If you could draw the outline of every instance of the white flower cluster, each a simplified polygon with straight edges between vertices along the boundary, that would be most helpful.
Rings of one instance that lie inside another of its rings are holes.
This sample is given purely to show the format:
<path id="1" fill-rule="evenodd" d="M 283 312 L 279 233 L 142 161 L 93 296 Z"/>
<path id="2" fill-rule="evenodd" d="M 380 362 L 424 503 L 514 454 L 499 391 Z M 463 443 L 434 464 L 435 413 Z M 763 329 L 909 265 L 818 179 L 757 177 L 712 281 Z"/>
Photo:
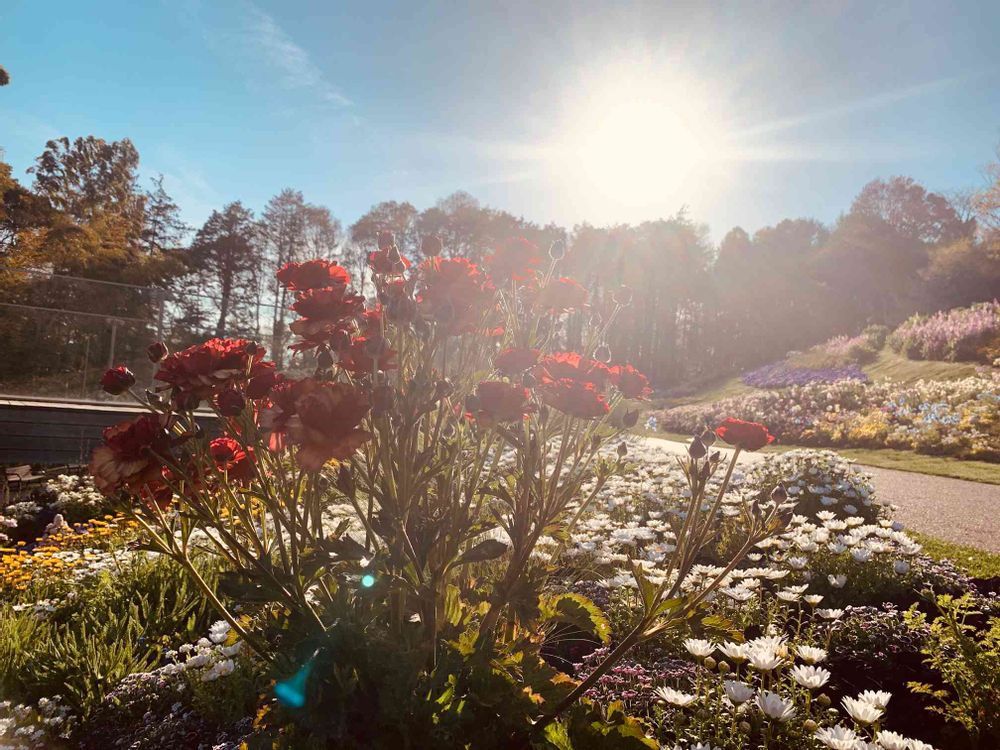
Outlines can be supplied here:
<path id="1" fill-rule="evenodd" d="M 20 704 L 14 704 L 10 701 L 0 701 L 0 750 L 25 750 L 29 748 L 45 748 L 50 746 L 52 739 L 65 736 L 75 720 L 68 706 L 63 703 L 61 696 L 41 697 L 35 706 Z"/>
<path id="2" fill-rule="evenodd" d="M 185 644 L 175 651 L 167 652 L 166 657 L 173 662 L 162 668 L 162 673 L 167 676 L 190 672 L 203 682 L 211 682 L 230 674 L 237 668 L 235 659 L 242 651 L 244 642 L 236 640 L 226 645 L 230 638 L 230 624 L 224 621 L 218 621 L 211 626 L 208 638 L 202 638 L 194 644 Z"/>
<path id="3" fill-rule="evenodd" d="M 107 504 L 107 500 L 94 486 L 92 480 L 89 476 L 70 475 L 59 475 L 47 483 L 47 488 L 57 496 L 51 505 L 57 511 L 63 513 L 76 510 L 89 510 L 91 515 L 98 512 Z"/>

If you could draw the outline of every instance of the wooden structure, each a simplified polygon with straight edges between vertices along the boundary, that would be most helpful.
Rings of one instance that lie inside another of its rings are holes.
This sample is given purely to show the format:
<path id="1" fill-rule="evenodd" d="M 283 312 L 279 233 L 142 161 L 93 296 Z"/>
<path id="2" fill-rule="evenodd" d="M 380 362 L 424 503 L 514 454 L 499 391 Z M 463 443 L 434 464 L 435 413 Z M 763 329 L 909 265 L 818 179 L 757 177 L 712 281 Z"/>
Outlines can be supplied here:
<path id="1" fill-rule="evenodd" d="M 102 430 L 106 427 L 136 416 L 144 411 L 136 404 L 90 401 L 76 401 L 0 395 L 0 466 L 23 464 L 39 466 L 87 464 L 93 449 L 100 443 Z M 206 413 L 206 428 L 211 421 L 211 415 Z"/>

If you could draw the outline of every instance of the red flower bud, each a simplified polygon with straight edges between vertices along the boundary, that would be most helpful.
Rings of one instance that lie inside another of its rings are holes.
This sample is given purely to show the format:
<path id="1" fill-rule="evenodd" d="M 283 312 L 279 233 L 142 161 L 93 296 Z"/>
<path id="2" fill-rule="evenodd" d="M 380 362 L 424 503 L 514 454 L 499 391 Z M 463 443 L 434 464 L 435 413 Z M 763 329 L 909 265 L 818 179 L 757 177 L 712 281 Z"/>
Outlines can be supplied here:
<path id="1" fill-rule="evenodd" d="M 119 395 L 125 392 L 135 384 L 136 380 L 134 375 L 126 366 L 117 366 L 107 370 L 102 377 L 100 383 L 104 391 L 112 395 Z"/>
<path id="2" fill-rule="evenodd" d="M 168 353 L 168 347 L 161 341 L 156 341 L 148 346 L 146 350 L 147 355 L 151 362 L 157 363 L 163 359 Z"/>
<path id="3" fill-rule="evenodd" d="M 429 235 L 422 238 L 421 253 L 426 257 L 435 257 L 441 254 L 443 247 L 443 241 L 436 235 Z"/>

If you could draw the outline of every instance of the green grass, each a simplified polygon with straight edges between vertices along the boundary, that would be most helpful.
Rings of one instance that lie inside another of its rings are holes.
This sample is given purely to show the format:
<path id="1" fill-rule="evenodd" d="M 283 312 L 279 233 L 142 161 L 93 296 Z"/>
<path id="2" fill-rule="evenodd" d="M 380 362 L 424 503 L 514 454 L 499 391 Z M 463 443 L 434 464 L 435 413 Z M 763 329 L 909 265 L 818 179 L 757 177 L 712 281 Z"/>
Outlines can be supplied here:
<path id="1" fill-rule="evenodd" d="M 861 465 L 947 477 L 992 484 L 1000 484 L 1000 465 L 981 461 L 962 460 L 950 457 L 926 455 L 904 450 L 833 447 L 829 448 Z M 778 453 L 796 449 L 819 449 L 814 446 L 805 446 L 777 444 L 763 449 L 764 453 Z M 646 432 L 647 435 L 687 443 L 691 436 L 667 432 Z"/>
<path id="2" fill-rule="evenodd" d="M 891 380 L 908 384 L 922 379 L 929 380 L 948 380 L 959 379 L 975 375 L 977 367 L 982 366 L 975 363 L 912 360 L 895 353 L 886 346 L 879 354 L 876 360 L 862 368 L 871 380 Z"/>
<path id="3" fill-rule="evenodd" d="M 923 547 L 926 554 L 930 557 L 937 560 L 951 560 L 970 575 L 976 578 L 988 578 L 1000 576 L 1000 555 L 988 552 L 975 548 L 948 542 L 916 532 L 907 530 L 907 533 L 915 538 Z"/>

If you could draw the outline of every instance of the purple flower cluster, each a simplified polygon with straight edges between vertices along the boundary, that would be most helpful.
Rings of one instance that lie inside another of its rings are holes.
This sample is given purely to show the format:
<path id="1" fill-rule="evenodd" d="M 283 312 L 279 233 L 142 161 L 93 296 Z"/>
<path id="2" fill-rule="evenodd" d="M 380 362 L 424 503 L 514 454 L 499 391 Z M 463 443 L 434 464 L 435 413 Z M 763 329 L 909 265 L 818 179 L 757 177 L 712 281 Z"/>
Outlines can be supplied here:
<path id="1" fill-rule="evenodd" d="M 930 316 L 915 315 L 898 327 L 891 336 L 889 342 L 893 349 L 912 359 L 963 361 L 989 360 L 989 354 L 982 351 L 993 343 L 996 347 L 1000 342 L 1000 301 L 976 304 L 970 307 L 941 311 Z"/>
<path id="2" fill-rule="evenodd" d="M 605 705 L 613 701 L 622 701 L 629 713 L 637 715 L 648 712 L 656 699 L 653 689 L 665 685 L 685 690 L 689 689 L 700 667 L 684 659 L 666 658 L 647 664 L 634 661 L 621 661 L 599 679 L 597 683 L 586 693 L 586 697 Z M 584 658 L 581 663 L 575 665 L 575 672 L 578 679 L 584 679 L 608 656 L 609 648 L 598 649 Z"/>
<path id="3" fill-rule="evenodd" d="M 856 363 L 845 366 L 826 368 L 813 368 L 793 366 L 783 361 L 761 367 L 743 374 L 740 378 L 744 384 L 759 388 L 781 388 L 804 385 L 812 383 L 830 383 L 842 380 L 868 381 L 868 377 Z"/>

